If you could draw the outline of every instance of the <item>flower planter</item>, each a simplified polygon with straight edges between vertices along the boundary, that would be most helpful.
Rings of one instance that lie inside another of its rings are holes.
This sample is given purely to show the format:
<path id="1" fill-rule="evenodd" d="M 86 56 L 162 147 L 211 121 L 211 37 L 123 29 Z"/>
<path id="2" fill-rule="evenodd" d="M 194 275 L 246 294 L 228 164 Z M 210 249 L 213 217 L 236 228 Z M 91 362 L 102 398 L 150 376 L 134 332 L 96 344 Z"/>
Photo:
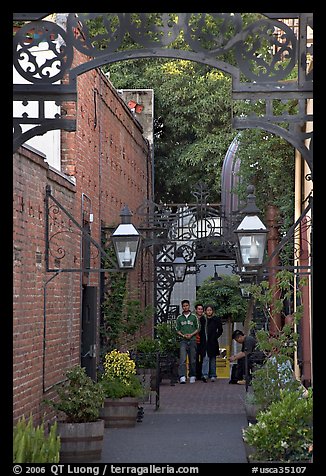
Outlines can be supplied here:
<path id="1" fill-rule="evenodd" d="M 138 398 L 134 397 L 122 397 L 124 398 L 116 399 L 106 398 L 104 401 L 104 406 L 100 410 L 100 417 L 104 420 L 104 424 L 106 428 L 120 428 L 131 427 L 135 426 L 137 421 L 138 405 Z"/>
<path id="2" fill-rule="evenodd" d="M 101 459 L 104 431 L 104 421 L 100 419 L 94 422 L 77 423 L 58 422 L 58 433 L 60 436 L 61 445 L 60 452 L 60 462 L 81 462 L 97 460 Z"/>

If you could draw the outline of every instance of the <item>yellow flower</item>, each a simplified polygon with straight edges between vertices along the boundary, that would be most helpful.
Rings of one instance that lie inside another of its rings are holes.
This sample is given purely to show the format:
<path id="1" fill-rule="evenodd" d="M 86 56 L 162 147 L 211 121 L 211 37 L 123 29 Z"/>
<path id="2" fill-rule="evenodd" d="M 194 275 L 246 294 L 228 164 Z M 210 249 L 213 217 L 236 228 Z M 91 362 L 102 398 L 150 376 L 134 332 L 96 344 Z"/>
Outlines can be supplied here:
<path id="1" fill-rule="evenodd" d="M 113 379 L 117 378 L 123 382 L 128 383 L 132 375 L 136 374 L 136 366 L 134 361 L 130 357 L 129 352 L 121 352 L 114 350 L 106 354 L 104 361 L 104 377 L 108 379 Z"/>

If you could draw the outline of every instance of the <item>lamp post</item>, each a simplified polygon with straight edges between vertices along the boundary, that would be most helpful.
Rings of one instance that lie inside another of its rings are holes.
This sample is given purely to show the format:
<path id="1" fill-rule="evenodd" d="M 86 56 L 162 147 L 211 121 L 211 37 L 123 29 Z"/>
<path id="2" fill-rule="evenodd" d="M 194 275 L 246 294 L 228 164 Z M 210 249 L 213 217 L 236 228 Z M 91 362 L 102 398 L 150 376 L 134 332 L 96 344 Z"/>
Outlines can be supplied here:
<path id="1" fill-rule="evenodd" d="M 219 266 L 218 264 L 214 264 L 214 275 L 213 280 L 215 281 L 222 280 L 222 279 L 219 275 L 217 271 L 217 267 Z"/>
<path id="2" fill-rule="evenodd" d="M 119 270 L 134 269 L 140 242 L 140 235 L 138 231 L 131 222 L 131 218 L 132 214 L 126 204 L 120 214 L 121 220 L 121 224 L 116 228 L 111 237 L 114 247 L 118 263 Z"/>
<path id="3" fill-rule="evenodd" d="M 247 189 L 248 193 L 247 200 L 247 204 L 242 212 L 245 216 L 235 231 L 235 233 L 237 240 L 237 257 L 240 273 L 256 273 L 263 262 L 266 244 L 268 230 L 257 215 L 260 211 L 256 205 L 254 191 L 254 186 L 249 185 Z"/>
<path id="4" fill-rule="evenodd" d="M 246 282 L 242 279 L 240 279 L 240 282 L 239 282 L 241 294 L 244 299 L 249 299 L 251 298 L 251 294 L 249 290 L 250 282 Z"/>

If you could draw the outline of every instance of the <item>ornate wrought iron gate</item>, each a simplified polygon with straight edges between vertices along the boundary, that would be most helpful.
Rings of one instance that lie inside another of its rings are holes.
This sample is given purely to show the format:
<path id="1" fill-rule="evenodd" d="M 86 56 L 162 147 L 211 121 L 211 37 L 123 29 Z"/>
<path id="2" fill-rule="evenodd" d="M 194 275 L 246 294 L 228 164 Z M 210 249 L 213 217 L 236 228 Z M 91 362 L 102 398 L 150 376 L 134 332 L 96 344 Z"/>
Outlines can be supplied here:
<path id="1" fill-rule="evenodd" d="M 312 46 L 308 41 L 308 28 L 312 28 L 313 13 L 262 13 L 262 18 L 245 26 L 241 13 L 81 13 L 57 14 L 56 21 L 43 20 L 51 13 L 14 13 L 13 19 L 28 21 L 14 36 L 13 55 L 14 66 L 27 83 L 13 85 L 13 99 L 25 107 L 33 100 L 39 107 L 35 118 L 26 113 L 14 118 L 14 151 L 28 139 L 54 129 L 76 130 L 76 112 L 71 116 L 65 116 L 66 110 L 63 106 L 67 102 L 77 104 L 77 76 L 99 66 L 129 59 L 162 57 L 190 60 L 205 64 L 231 75 L 232 79 L 232 96 L 235 101 L 260 101 L 265 111 L 259 116 L 253 114 L 241 117 L 233 117 L 233 127 L 237 129 L 260 128 L 282 137 L 301 153 L 312 174 L 313 133 L 301 130 L 304 123 L 313 121 L 313 115 L 307 113 L 307 102 L 313 93 L 312 71 L 307 70 L 307 58 L 312 56 Z M 161 232 L 152 239 L 148 238 L 154 247 L 156 278 L 158 285 L 158 320 L 165 314 L 171 286 L 171 263 L 177 251 L 182 254 L 187 262 L 193 263 L 194 253 L 197 257 L 206 253 L 209 246 L 213 246 L 213 251 L 217 252 L 216 245 L 220 246 L 219 252 L 233 255 L 232 244 L 216 225 L 216 218 L 221 215 L 211 206 L 205 206 L 202 195 L 200 208 L 197 204 L 181 209 L 177 209 L 156 206 L 156 215 L 152 214 L 154 222 L 148 225 Z M 294 98 L 297 102 L 297 108 L 277 116 L 274 105 L 280 101 L 286 103 Z M 37 61 L 34 49 L 42 43 L 46 43 L 51 54 L 41 65 Z M 61 106 L 61 112 L 50 118 L 46 116 L 46 105 L 52 101 Z M 187 49 L 176 49 L 171 44 L 182 32 Z M 127 34 L 137 46 L 133 49 L 123 51 L 121 47 Z M 85 55 L 85 62 L 73 68 L 75 49 Z M 278 19 L 298 19 L 298 35 L 284 22 Z M 103 33 L 93 34 L 90 27 L 95 20 Z M 232 53 L 234 59 L 233 64 L 225 62 L 225 56 Z M 297 78 L 291 81 L 285 80 L 293 70 Z M 196 265 L 189 265 L 188 272 L 196 272 Z M 259 53 L 263 45 L 267 53 L 263 58 Z M 308 207 L 300 218 L 305 216 Z"/>
<path id="2" fill-rule="evenodd" d="M 302 132 L 302 124 L 312 120 L 312 115 L 306 113 L 306 101 L 312 97 L 312 72 L 307 71 L 307 57 L 312 55 L 312 45 L 308 44 L 308 27 L 312 28 L 313 13 L 262 13 L 263 17 L 245 27 L 240 13 L 101 13 L 80 13 L 58 14 L 57 22 L 42 20 L 51 13 L 14 13 L 13 19 L 29 21 L 14 36 L 13 58 L 15 68 L 28 84 L 13 85 L 14 100 L 19 101 L 26 107 L 30 101 L 38 102 L 38 117 L 31 117 L 26 113 L 14 118 L 14 150 L 31 137 L 55 129 L 76 130 L 76 117 L 65 117 L 63 107 L 60 113 L 51 118 L 45 117 L 46 103 L 53 100 L 60 106 L 66 101 L 77 102 L 77 76 L 96 67 L 123 60 L 150 57 L 161 57 L 191 60 L 219 69 L 232 76 L 232 95 L 234 100 L 261 101 L 266 111 L 260 116 L 233 117 L 233 127 L 237 129 L 260 128 L 279 135 L 298 149 L 312 172 L 312 132 Z M 296 98 L 298 105 L 296 111 L 280 115 L 274 114 L 274 102 L 285 102 Z M 52 55 L 41 64 L 37 63 L 33 48 L 42 42 L 47 43 Z M 182 31 L 187 45 L 187 50 L 176 49 L 170 46 Z M 138 47 L 130 50 L 120 50 L 125 35 L 130 36 Z M 85 55 L 85 63 L 73 68 L 74 48 Z M 293 31 L 282 19 L 298 19 L 298 37 Z M 91 21 L 96 21 L 104 33 L 92 34 Z M 223 58 L 230 52 L 234 55 L 235 64 L 226 63 Z M 295 68 L 297 72 L 297 80 L 284 81 Z M 262 45 L 267 46 L 268 54 L 263 58 L 259 53 Z M 214 33 L 207 22 L 207 17 L 218 33 Z"/>
<path id="3" fill-rule="evenodd" d="M 135 212 L 144 219 L 139 227 L 144 237 L 143 244 L 143 253 L 152 253 L 154 262 L 154 289 L 156 316 L 156 323 L 170 320 L 173 316 L 173 309 L 169 306 L 172 289 L 176 281 L 173 269 L 173 262 L 177 256 L 184 258 L 187 265 L 187 274 L 193 274 L 199 271 L 199 265 L 195 261 L 206 258 L 217 259 L 235 259 L 234 239 L 229 230 L 234 229 L 235 223 L 227 225 L 218 204 L 208 204 L 208 197 L 209 193 L 205 184 L 200 183 L 193 192 L 196 202 L 192 204 L 176 204 L 158 205 L 152 202 L 147 202 Z"/>

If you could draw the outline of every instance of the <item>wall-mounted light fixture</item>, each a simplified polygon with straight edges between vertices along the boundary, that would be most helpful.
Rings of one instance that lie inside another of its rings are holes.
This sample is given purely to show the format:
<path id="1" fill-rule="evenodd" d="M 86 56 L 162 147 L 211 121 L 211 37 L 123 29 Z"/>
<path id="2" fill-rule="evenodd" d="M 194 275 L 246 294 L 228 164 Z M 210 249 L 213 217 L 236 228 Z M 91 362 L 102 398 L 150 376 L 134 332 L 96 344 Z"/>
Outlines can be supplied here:
<path id="1" fill-rule="evenodd" d="M 126 204 L 120 214 L 121 220 L 121 224 L 116 228 L 111 237 L 114 246 L 119 268 L 123 270 L 130 269 L 134 269 L 141 237 L 139 232 L 131 222 L 131 218 L 132 214 Z"/>

